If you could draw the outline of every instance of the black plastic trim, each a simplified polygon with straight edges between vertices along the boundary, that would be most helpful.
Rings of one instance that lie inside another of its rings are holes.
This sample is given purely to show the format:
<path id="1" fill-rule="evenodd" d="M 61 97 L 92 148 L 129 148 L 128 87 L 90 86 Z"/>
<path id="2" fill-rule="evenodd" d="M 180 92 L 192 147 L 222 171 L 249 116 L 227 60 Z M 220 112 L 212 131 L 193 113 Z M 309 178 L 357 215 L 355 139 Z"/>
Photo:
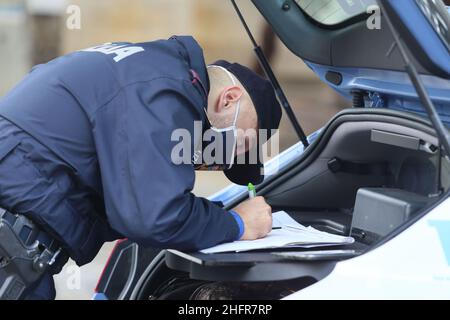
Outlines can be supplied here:
<path id="1" fill-rule="evenodd" d="M 386 109 L 346 109 L 334 116 L 322 130 L 315 140 L 304 152 L 300 157 L 274 176 L 266 179 L 263 183 L 258 186 L 258 194 L 264 194 L 295 175 L 313 162 L 326 146 L 327 142 L 338 126 L 345 122 L 352 121 L 377 121 L 403 125 L 423 131 L 431 135 L 435 136 L 435 132 L 428 120 L 413 114 L 404 112 Z M 230 209 L 238 204 L 248 196 L 244 194 L 232 202 L 226 205 L 225 209 Z"/>
<path id="2" fill-rule="evenodd" d="M 332 71 L 328 71 L 325 77 L 327 81 L 334 85 L 338 86 L 342 84 L 343 78 L 341 73 Z"/>

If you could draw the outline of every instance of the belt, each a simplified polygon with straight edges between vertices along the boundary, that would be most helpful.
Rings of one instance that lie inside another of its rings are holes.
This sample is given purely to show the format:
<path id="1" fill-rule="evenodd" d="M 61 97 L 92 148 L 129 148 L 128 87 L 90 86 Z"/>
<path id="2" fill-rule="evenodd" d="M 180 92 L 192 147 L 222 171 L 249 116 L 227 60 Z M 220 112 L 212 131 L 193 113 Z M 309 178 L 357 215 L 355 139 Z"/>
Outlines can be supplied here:
<path id="1" fill-rule="evenodd" d="M 26 246 L 30 246 L 38 242 L 40 247 L 42 246 L 54 255 L 48 265 L 52 265 L 55 262 L 56 258 L 60 255 L 62 248 L 59 242 L 42 229 L 29 219 L 23 215 L 15 214 L 11 213 L 4 209 L 0 209 L 0 217 L 9 224 Z"/>

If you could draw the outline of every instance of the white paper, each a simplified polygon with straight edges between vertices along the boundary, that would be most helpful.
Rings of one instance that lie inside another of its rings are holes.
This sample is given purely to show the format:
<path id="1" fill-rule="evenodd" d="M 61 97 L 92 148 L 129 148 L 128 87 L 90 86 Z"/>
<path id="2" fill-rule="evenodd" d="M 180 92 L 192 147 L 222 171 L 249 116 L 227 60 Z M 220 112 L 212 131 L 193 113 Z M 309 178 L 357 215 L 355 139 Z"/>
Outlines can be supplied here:
<path id="1" fill-rule="evenodd" d="M 300 224 L 283 211 L 273 213 L 273 227 L 280 227 L 283 229 L 272 230 L 265 238 L 249 241 L 237 241 L 218 245 L 207 249 L 201 250 L 201 252 L 209 254 L 227 252 L 238 252 L 262 249 L 271 249 L 287 247 L 297 247 L 308 248 L 324 246 L 330 246 L 350 244 L 354 242 L 354 238 L 340 236 L 317 230 L 311 227 L 306 227 Z"/>

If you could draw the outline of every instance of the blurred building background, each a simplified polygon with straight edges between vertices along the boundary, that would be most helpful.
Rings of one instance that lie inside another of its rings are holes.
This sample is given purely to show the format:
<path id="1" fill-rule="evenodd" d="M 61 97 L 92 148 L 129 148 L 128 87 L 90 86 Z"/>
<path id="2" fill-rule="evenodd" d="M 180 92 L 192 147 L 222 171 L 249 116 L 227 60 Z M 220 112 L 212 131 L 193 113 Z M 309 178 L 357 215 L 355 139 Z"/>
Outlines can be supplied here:
<path id="1" fill-rule="evenodd" d="M 193 0 L 0 0 L 0 97 L 13 87 L 28 71 L 33 65 L 46 62 L 59 55 L 107 42 L 118 41 L 140 42 L 167 38 L 173 35 L 193 35 L 202 46 L 208 63 L 221 59 L 236 61 L 253 67 L 257 65 L 250 42 L 229 1 Z M 312 73 L 300 59 L 287 50 L 277 38 L 272 43 L 271 30 L 249 0 L 238 1 L 245 16 L 258 41 L 266 45 L 275 73 L 279 78 L 300 121 L 306 132 L 310 133 L 323 125 L 337 112 L 348 105 Z M 107 245 L 94 263 L 81 269 L 81 288 L 76 290 L 67 290 L 67 278 L 73 273 L 64 271 L 58 277 L 58 298 L 86 299 L 90 297 L 94 286 L 111 246 Z M 206 196 L 228 184 L 222 174 L 205 173 L 198 176 L 195 192 L 201 196 Z M 280 133 L 282 150 L 298 141 L 287 119 L 283 119 Z M 80 29 L 73 20 L 73 14 L 80 13 Z M 303 35 L 299 34 L 299 42 Z"/>

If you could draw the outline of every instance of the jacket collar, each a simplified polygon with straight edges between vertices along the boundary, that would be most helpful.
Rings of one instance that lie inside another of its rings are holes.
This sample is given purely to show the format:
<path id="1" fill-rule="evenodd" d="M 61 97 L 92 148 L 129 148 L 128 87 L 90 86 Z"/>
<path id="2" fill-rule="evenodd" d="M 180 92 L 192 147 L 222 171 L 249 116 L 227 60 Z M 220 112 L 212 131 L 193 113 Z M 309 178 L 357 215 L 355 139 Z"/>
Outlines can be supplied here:
<path id="1" fill-rule="evenodd" d="M 183 48 L 182 56 L 185 58 L 189 65 L 191 72 L 192 83 L 200 90 L 204 98 L 205 104 L 202 108 L 201 112 L 204 122 L 204 126 L 203 131 L 207 129 L 211 128 L 211 124 L 207 116 L 205 108 L 207 107 L 208 97 L 210 89 L 210 82 L 204 57 L 203 50 L 194 38 L 190 36 L 172 36 L 170 39 L 176 40 Z"/>
<path id="2" fill-rule="evenodd" d="M 202 48 L 200 46 L 194 38 L 190 36 L 174 36 L 170 38 L 176 40 L 182 45 L 182 47 L 185 49 L 183 55 L 189 64 L 191 71 L 194 85 L 196 80 L 197 81 L 202 90 L 206 100 L 207 101 L 208 96 L 210 88 L 210 83 L 208 75 Z"/>

